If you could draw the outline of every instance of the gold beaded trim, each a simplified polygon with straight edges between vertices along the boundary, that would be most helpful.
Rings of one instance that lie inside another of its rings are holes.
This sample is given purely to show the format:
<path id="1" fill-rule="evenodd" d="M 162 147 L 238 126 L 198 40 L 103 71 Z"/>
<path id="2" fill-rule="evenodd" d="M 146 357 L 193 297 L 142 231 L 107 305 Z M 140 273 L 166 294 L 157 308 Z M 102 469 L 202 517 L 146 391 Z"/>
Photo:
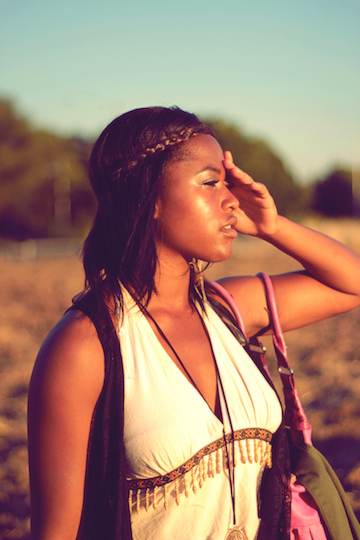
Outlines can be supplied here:
<path id="1" fill-rule="evenodd" d="M 164 487 L 164 507 L 168 509 L 168 501 L 169 483 L 174 482 L 176 503 L 180 505 L 180 479 L 182 483 L 182 492 L 189 498 L 189 479 L 185 474 L 190 472 L 192 492 L 196 493 L 197 487 L 201 489 L 207 478 L 212 478 L 221 472 L 222 467 L 228 468 L 227 457 L 225 450 L 225 445 L 235 441 L 235 456 L 234 467 L 237 467 L 237 455 L 242 463 L 264 463 L 266 467 L 271 468 L 272 464 L 271 457 L 271 446 L 272 434 L 268 430 L 257 428 L 249 428 L 236 431 L 232 434 L 228 434 L 224 437 L 220 438 L 201 449 L 185 463 L 176 469 L 165 475 L 147 479 L 132 480 L 128 478 L 129 500 L 130 512 L 135 508 L 139 513 L 142 499 L 141 492 L 145 491 L 145 507 L 147 512 L 150 507 L 150 497 L 152 493 L 152 508 L 157 509 L 157 492 L 160 487 Z M 132 495 L 136 496 L 134 503 Z"/>

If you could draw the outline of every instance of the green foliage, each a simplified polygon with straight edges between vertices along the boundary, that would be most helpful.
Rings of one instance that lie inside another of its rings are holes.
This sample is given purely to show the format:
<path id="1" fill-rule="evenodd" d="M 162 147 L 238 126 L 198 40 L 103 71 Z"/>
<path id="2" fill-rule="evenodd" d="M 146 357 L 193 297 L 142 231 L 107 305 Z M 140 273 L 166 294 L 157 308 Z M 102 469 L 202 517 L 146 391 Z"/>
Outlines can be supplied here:
<path id="1" fill-rule="evenodd" d="M 8 100 L 0 100 L 0 237 L 17 240 L 51 236 L 84 236 L 89 227 L 95 212 L 96 204 L 87 176 L 87 163 L 91 146 L 90 142 L 81 139 L 61 137 L 35 128 L 17 112 L 12 102 Z M 295 184 L 291 176 L 285 169 L 281 161 L 264 141 L 251 140 L 243 135 L 236 126 L 217 120 L 207 122 L 213 130 L 223 148 L 231 151 L 236 163 L 257 180 L 262 182 L 267 186 L 274 197 L 280 213 L 287 215 L 301 212 L 305 206 L 305 189 Z"/>
<path id="2" fill-rule="evenodd" d="M 275 201 L 280 214 L 289 216 L 290 215 L 300 213 L 306 209 L 307 197 L 306 189 L 295 183 L 290 173 L 286 171 L 280 158 L 275 155 L 266 142 L 259 140 L 252 140 L 242 134 L 238 127 L 220 120 L 210 120 L 205 122 L 214 132 L 220 144 L 224 150 L 230 150 L 237 165 L 256 180 L 266 185 Z"/>
<path id="3" fill-rule="evenodd" d="M 50 133 L 34 129 L 26 120 L 19 116 L 11 102 L 6 100 L 0 100 L 0 236 L 15 239 L 23 239 L 31 237 L 61 236 L 82 234 L 87 227 L 95 208 L 95 201 L 87 177 L 87 161 L 90 150 L 90 144 L 80 140 L 63 138 Z"/>
<path id="4" fill-rule="evenodd" d="M 352 173 L 348 170 L 339 167 L 334 169 L 322 179 L 316 182 L 314 186 L 313 193 L 312 209 L 323 215 L 333 217 L 344 217 L 353 216 L 354 214 L 359 215 L 359 202 L 353 200 L 352 179 Z"/>

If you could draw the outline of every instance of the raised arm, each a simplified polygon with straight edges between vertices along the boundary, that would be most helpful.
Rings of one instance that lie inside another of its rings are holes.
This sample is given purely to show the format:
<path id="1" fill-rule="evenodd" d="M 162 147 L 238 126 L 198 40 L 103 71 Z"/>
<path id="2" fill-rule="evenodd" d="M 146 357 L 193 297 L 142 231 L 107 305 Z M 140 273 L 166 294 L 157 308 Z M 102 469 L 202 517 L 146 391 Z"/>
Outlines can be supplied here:
<path id="1" fill-rule="evenodd" d="M 87 449 L 91 420 L 94 408 L 102 388 L 104 375 L 104 361 L 103 350 L 91 321 L 79 312 L 75 311 L 66 314 L 46 339 L 37 357 L 29 389 L 29 460 L 32 516 L 32 540 L 76 540 L 82 509 Z"/>
<path id="2" fill-rule="evenodd" d="M 296 272 L 272 277 L 283 330 L 291 330 L 355 308 L 360 305 L 360 257 L 347 247 L 323 234 L 293 222 L 277 214 L 274 202 L 265 186 L 257 182 L 233 164 L 231 154 L 226 152 L 224 164 L 231 184 L 231 189 L 240 201 L 240 208 L 237 212 L 238 222 L 236 227 L 239 232 L 262 238 L 301 263 L 305 270 L 301 272 Z M 259 279 L 254 277 L 230 278 L 222 280 L 222 285 L 228 289 L 240 306 L 249 334 L 254 334 L 267 326 L 268 322 L 262 285 Z"/>

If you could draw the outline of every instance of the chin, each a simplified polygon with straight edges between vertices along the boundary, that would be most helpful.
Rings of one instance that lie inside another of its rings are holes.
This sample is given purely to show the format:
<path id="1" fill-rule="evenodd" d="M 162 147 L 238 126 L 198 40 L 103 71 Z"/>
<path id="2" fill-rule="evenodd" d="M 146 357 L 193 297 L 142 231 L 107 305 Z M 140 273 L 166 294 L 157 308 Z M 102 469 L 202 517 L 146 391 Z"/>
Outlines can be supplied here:
<path id="1" fill-rule="evenodd" d="M 231 257 L 232 251 L 231 249 L 230 251 L 229 251 L 225 253 L 219 254 L 210 258 L 206 259 L 206 262 L 213 263 L 217 263 L 222 262 L 227 260 Z"/>
<path id="2" fill-rule="evenodd" d="M 218 249 L 213 249 L 210 253 L 208 249 L 206 253 L 199 252 L 195 255 L 191 256 L 210 264 L 222 262 L 227 260 L 231 257 L 232 253 L 232 244 L 226 246 L 220 246 L 222 247 L 217 246 Z M 192 258 L 189 259 L 192 260 Z"/>

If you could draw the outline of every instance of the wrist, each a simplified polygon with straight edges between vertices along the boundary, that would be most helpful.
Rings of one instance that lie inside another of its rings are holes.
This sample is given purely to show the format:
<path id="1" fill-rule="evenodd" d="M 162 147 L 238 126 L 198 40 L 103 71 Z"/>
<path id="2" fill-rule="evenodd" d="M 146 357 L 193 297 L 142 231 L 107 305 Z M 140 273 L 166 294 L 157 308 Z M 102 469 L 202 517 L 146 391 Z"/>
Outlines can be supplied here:
<path id="1" fill-rule="evenodd" d="M 284 216 L 278 215 L 276 219 L 273 223 L 271 227 L 268 228 L 264 231 L 259 231 L 258 237 L 262 239 L 271 243 L 276 242 L 276 238 L 286 229 L 291 222 L 286 218 Z"/>

